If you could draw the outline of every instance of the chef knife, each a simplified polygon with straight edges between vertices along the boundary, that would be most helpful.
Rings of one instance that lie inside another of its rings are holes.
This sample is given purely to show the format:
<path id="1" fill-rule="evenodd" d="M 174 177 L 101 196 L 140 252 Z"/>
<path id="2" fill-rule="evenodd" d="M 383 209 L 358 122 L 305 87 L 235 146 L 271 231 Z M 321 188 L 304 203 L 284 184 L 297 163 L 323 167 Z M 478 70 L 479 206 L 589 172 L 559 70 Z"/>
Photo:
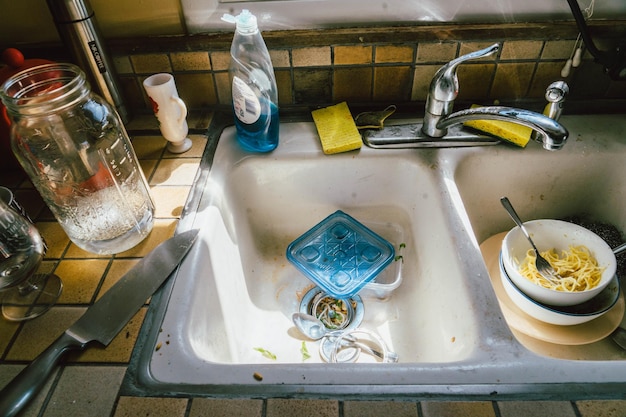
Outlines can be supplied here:
<path id="1" fill-rule="evenodd" d="M 0 416 L 9 417 L 15 416 L 36 394 L 46 382 L 49 376 L 64 354 L 72 350 L 83 350 L 91 342 L 95 340 L 106 347 L 119 332 L 169 276 L 183 259 L 196 239 L 199 230 L 195 229 L 177 235 L 162 243 L 141 260 L 99 299 L 67 330 L 4 388 L 0 393 Z"/>

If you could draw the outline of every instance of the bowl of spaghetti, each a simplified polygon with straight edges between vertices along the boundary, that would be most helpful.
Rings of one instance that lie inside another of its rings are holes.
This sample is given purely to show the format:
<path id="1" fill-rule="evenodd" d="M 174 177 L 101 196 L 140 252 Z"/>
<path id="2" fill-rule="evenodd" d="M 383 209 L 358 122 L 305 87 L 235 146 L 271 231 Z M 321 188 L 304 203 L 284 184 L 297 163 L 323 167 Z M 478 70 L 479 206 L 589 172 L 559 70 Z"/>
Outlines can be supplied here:
<path id="1" fill-rule="evenodd" d="M 552 265 L 561 278 L 557 283 L 551 283 L 538 273 L 535 264 L 535 255 L 526 238 L 518 227 L 513 228 L 505 237 L 502 244 L 502 261 L 508 275 L 520 290 L 533 299 L 545 304 L 557 306 L 570 306 L 583 303 L 598 295 L 611 281 L 615 275 L 617 266 L 615 257 L 609 245 L 601 238 L 590 230 L 569 222 L 549 219 L 526 221 L 525 225 L 543 257 Z"/>

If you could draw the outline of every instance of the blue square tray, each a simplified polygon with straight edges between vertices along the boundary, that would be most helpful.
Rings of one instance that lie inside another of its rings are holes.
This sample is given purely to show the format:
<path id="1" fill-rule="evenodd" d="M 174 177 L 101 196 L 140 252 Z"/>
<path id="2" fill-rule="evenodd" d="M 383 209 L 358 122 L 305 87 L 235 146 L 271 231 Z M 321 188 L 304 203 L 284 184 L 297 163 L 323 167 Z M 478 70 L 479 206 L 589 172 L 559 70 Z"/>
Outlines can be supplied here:
<path id="1" fill-rule="evenodd" d="M 349 298 L 361 290 L 364 285 L 373 279 L 394 259 L 395 253 L 393 246 L 387 241 L 347 214 L 339 210 L 329 216 L 291 243 L 287 249 L 287 258 L 304 274 L 327 293 L 332 296 L 339 299 Z"/>

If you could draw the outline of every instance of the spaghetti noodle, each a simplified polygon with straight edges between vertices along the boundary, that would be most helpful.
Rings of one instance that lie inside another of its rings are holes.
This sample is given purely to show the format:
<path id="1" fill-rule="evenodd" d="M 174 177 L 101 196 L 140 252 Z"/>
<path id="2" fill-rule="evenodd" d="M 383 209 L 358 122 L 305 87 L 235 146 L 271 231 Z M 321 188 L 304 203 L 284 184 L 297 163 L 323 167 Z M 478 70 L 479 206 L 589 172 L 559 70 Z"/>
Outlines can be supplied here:
<path id="1" fill-rule="evenodd" d="M 555 248 L 541 253 L 541 256 L 545 258 L 552 266 L 556 272 L 562 279 L 558 283 L 552 283 L 541 276 L 537 270 L 535 263 L 536 257 L 533 250 L 528 251 L 525 258 L 521 263 L 519 267 L 520 274 L 536 284 L 546 288 L 558 291 L 571 292 L 579 292 L 589 290 L 597 286 L 602 278 L 602 274 L 604 269 L 599 266 L 596 260 L 587 247 L 582 246 L 570 246 L 568 250 L 563 250 L 560 257 Z"/>

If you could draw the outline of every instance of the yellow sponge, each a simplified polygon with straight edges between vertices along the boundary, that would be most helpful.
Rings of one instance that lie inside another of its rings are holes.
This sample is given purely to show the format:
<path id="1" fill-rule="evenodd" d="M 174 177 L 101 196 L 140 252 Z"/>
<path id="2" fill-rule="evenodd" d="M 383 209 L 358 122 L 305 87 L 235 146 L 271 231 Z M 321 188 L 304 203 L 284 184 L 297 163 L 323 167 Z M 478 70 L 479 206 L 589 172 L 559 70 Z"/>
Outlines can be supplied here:
<path id="1" fill-rule="evenodd" d="M 515 123 L 502 121 L 490 120 L 474 120 L 463 123 L 464 125 L 493 135 L 523 148 L 527 145 L 531 137 L 532 129 Z M 472 108 L 477 107 L 477 105 L 473 105 Z"/>
<path id="2" fill-rule="evenodd" d="M 324 154 L 332 154 L 360 149 L 362 145 L 362 141 L 361 136 L 356 126 L 346 102 L 343 102 L 336 105 L 312 111 L 312 115 L 319 135 Z"/>

